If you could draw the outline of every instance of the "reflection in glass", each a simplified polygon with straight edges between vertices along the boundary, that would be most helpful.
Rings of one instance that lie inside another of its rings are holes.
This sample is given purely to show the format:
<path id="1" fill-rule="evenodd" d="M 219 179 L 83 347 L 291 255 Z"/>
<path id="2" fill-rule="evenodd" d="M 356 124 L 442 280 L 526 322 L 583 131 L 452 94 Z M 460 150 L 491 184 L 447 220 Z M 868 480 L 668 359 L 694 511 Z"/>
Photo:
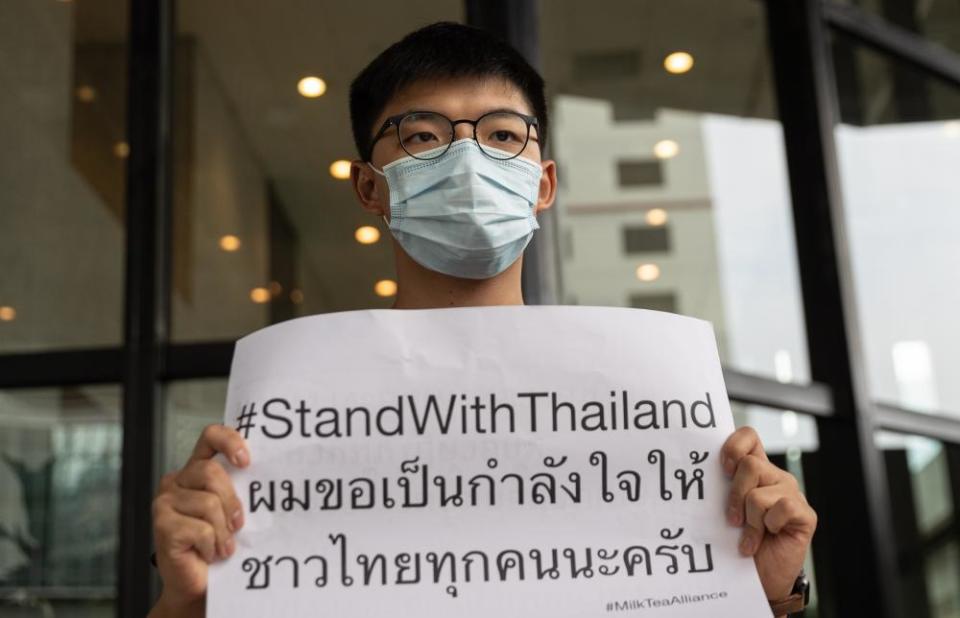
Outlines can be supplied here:
<path id="1" fill-rule="evenodd" d="M 881 18 L 888 24 L 916 33 L 932 43 L 960 51 L 960 4 L 950 0 L 833 0 L 842 3 L 855 5 Z"/>
<path id="2" fill-rule="evenodd" d="M 0 584 L 8 609 L 0 601 L 0 614 L 29 615 L 65 615 L 112 616 L 116 582 L 115 561 L 117 549 L 121 444 L 119 388 L 111 386 L 87 386 L 56 389 L 0 390 Z"/>
<path id="3" fill-rule="evenodd" d="M 222 423 L 226 400 L 227 379 L 203 379 L 173 382 L 166 387 L 164 399 L 165 404 L 161 474 L 181 468 L 190 456 L 197 440 L 205 426 L 211 424 Z"/>
<path id="4" fill-rule="evenodd" d="M 910 609 L 903 614 L 921 617 L 954 618 L 960 615 L 960 538 L 957 532 L 958 522 L 956 501 L 960 495 L 960 447 L 927 438 L 879 431 L 875 436 L 876 444 L 883 450 L 892 502 L 894 524 L 905 607 Z"/>
<path id="5" fill-rule="evenodd" d="M 588 4 L 563 0 L 542 13 L 543 69 L 554 114 L 551 156 L 557 160 L 560 189 L 556 207 L 563 302 L 568 304 L 623 306 L 672 311 L 710 321 L 714 326 L 723 362 L 737 369 L 779 379 L 778 360 L 786 357 L 790 367 L 788 381 L 809 381 L 785 158 L 780 125 L 775 116 L 761 4 L 672 1 L 668 12 L 655 0 L 636 2 L 611 2 L 601 12 Z M 680 47 L 696 60 L 689 71 L 677 74 L 663 60 Z M 708 46 L 711 40 L 700 24 L 725 32 L 725 44 Z"/>
<path id="6" fill-rule="evenodd" d="M 320 3 L 245 3 L 242 12 L 229 0 L 178 3 L 175 73 L 173 187 L 172 338 L 176 341 L 235 339 L 267 325 L 295 317 L 332 311 L 389 307 L 394 299 L 376 293 L 375 282 L 394 277 L 392 242 L 361 243 L 354 237 L 357 229 L 367 225 L 389 239 L 383 221 L 359 208 L 349 182 L 349 161 L 357 157 L 349 123 L 348 90 L 351 80 L 385 46 L 422 25 L 441 20 L 462 21 L 463 3 L 440 0 L 377 4 L 377 19 L 370 20 L 361 5 Z M 332 25 L 364 23 L 362 33 L 345 34 Z M 220 239 L 228 235 L 238 239 L 236 250 L 222 249 Z"/>
<path id="7" fill-rule="evenodd" d="M 126 2 L 119 0 L 85 0 L 81 2 L 6 0 L 0 3 L 0 66 L 4 80 L 0 93 L 0 335 L 0 352 L 119 344 L 121 336 L 125 163 L 129 150 L 125 138 L 126 82 Z"/>
<path id="8" fill-rule="evenodd" d="M 835 47 L 835 55 L 851 54 L 857 79 L 851 81 L 838 74 L 843 124 L 836 131 L 846 224 L 870 390 L 874 398 L 922 412 L 960 414 L 960 382 L 952 378 L 960 369 L 960 328 L 956 319 L 956 307 L 960 306 L 960 286 L 955 285 L 960 252 L 955 230 L 960 229 L 960 185 L 956 181 L 960 150 L 960 90 L 947 87 L 910 67 L 848 43 Z M 918 86 L 906 89 L 896 85 L 905 79 Z"/>

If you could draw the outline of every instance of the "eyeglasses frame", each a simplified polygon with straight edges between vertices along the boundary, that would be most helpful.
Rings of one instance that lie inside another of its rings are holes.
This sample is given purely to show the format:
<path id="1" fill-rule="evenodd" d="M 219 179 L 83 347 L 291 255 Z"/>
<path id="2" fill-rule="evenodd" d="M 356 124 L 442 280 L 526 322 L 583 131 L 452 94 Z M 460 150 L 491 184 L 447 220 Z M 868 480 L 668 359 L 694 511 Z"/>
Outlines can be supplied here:
<path id="1" fill-rule="evenodd" d="M 372 152 L 376 144 L 386 133 L 391 126 L 396 127 L 396 131 L 398 142 L 405 153 L 419 160 L 433 160 L 441 157 L 447 152 L 454 141 L 455 132 L 457 124 L 466 123 L 473 126 L 473 138 L 485 156 L 498 161 L 507 161 L 516 158 L 525 150 L 531 139 L 538 144 L 540 139 L 531 136 L 531 127 L 535 127 L 539 130 L 538 120 L 536 116 L 524 114 L 511 110 L 495 110 L 485 113 L 475 120 L 463 119 L 453 120 L 439 112 L 428 110 L 413 110 L 388 117 L 370 142 L 366 160 L 372 163 Z M 404 146 L 400 134 L 400 125 L 405 118 L 417 114 L 433 114 L 448 120 L 451 126 L 451 140 L 442 153 L 430 158 L 422 158 L 409 152 Z M 505 113 L 513 114 L 521 118 L 526 124 L 526 137 L 523 145 L 515 155 L 503 159 L 490 156 L 479 142 L 477 135 L 477 126 L 485 117 Z"/>

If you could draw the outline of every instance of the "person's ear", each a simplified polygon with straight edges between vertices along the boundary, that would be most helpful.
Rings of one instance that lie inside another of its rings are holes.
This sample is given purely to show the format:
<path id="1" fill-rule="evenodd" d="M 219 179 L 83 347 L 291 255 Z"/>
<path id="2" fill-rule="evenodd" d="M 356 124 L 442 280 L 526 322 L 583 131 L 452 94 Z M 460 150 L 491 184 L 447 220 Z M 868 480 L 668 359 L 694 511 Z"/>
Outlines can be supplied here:
<path id="1" fill-rule="evenodd" d="M 385 215 L 385 195 L 386 191 L 381 189 L 380 180 L 377 174 L 373 171 L 368 163 L 361 160 L 352 160 L 351 165 L 351 182 L 361 207 L 366 211 L 381 217 Z"/>
<path id="2" fill-rule="evenodd" d="M 536 206 L 535 215 L 551 207 L 555 200 L 557 188 L 557 179 L 556 162 L 553 160 L 545 160 L 541 162 L 543 173 L 540 180 L 538 199 Z"/>

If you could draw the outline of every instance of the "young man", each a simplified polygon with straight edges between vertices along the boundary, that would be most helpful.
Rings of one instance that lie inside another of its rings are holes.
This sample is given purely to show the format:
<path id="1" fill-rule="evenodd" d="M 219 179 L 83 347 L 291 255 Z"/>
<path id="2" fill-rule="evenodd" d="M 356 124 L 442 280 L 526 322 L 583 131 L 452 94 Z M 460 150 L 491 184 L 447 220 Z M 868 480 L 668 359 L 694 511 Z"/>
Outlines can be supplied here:
<path id="1" fill-rule="evenodd" d="M 398 290 L 394 309 L 524 304 L 521 292 L 522 251 L 537 228 L 536 214 L 552 206 L 557 189 L 556 162 L 541 158 L 547 134 L 547 113 L 542 78 L 512 48 L 480 30 L 443 22 L 416 31 L 382 53 L 353 82 L 350 101 L 353 131 L 360 158 L 352 164 L 352 182 L 361 207 L 386 221 L 394 237 Z M 163 478 L 153 508 L 157 563 L 165 588 L 150 616 L 203 616 L 209 562 L 227 558 L 235 552 L 234 533 L 243 526 L 242 508 L 226 472 L 212 457 L 221 452 L 233 466 L 246 467 L 252 459 L 243 439 L 233 428 L 213 424 L 205 429 L 184 468 Z M 774 603 L 791 596 L 816 526 L 816 515 L 803 496 L 794 477 L 770 463 L 755 431 L 743 427 L 728 438 L 721 453 L 724 470 L 732 479 L 727 512 L 728 523 L 742 528 L 741 553 L 753 556 L 767 597 Z"/>

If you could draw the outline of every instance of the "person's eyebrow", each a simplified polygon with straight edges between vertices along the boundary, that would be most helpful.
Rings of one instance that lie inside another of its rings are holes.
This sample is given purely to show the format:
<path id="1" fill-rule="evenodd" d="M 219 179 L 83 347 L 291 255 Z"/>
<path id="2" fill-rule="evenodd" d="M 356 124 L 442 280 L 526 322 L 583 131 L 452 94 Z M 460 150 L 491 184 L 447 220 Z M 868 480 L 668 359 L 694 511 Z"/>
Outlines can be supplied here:
<path id="1" fill-rule="evenodd" d="M 491 109 L 480 115 L 495 113 L 512 113 L 519 114 L 525 116 L 529 116 L 533 115 L 518 110 L 513 108 L 502 107 L 498 108 Z"/>
<path id="2" fill-rule="evenodd" d="M 497 107 L 499 108 L 488 109 L 477 116 L 477 118 L 484 115 L 494 113 L 514 113 L 526 116 L 532 116 L 532 115 L 514 108 L 504 107 Z M 391 117 L 414 113 L 435 113 L 447 116 L 443 112 L 422 108 L 410 108 L 397 114 L 392 114 Z M 453 120 L 458 120 L 454 118 L 450 118 Z"/>

